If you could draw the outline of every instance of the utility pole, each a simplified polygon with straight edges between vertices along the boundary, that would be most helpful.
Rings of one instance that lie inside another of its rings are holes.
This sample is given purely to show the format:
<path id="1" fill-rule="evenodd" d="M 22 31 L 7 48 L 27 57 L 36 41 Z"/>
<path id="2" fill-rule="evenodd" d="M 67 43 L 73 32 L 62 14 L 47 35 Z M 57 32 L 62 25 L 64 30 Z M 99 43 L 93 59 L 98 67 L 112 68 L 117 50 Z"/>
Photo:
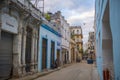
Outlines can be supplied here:
<path id="1" fill-rule="evenodd" d="M 35 7 L 39 9 L 42 13 L 44 16 L 44 0 L 31 0 L 31 1 Z"/>

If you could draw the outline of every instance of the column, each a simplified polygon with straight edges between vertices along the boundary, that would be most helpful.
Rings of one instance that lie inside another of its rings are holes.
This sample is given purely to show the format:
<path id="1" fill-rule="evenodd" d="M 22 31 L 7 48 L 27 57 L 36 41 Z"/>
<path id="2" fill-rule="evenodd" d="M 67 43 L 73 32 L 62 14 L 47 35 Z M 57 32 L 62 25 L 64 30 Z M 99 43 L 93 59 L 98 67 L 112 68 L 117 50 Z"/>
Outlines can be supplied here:
<path id="1" fill-rule="evenodd" d="M 62 47 L 61 49 L 61 64 L 63 67 L 64 63 L 64 52 Z"/>
<path id="2" fill-rule="evenodd" d="M 77 47 L 75 47 L 75 63 L 77 59 Z"/>
<path id="3" fill-rule="evenodd" d="M 31 71 L 34 72 L 35 71 L 34 66 L 35 62 L 34 64 L 35 59 L 34 61 L 35 55 L 35 30 L 33 28 L 32 36 L 32 40 L 31 53 Z"/>
<path id="4" fill-rule="evenodd" d="M 70 57 L 71 55 L 70 59 L 71 61 L 69 62 L 73 63 L 73 47 L 71 47 L 70 50 Z"/>
<path id="5" fill-rule="evenodd" d="M 38 53 L 38 44 L 39 46 L 38 41 L 38 35 L 36 31 L 35 40 L 35 52 L 34 57 L 35 55 L 34 59 L 35 65 L 35 72 L 39 71 L 38 70 L 38 59 L 37 61 Z"/>
<path id="6" fill-rule="evenodd" d="M 22 53 L 22 58 L 21 56 L 22 60 L 22 73 L 25 74 L 26 74 L 25 66 L 26 66 L 25 60 L 26 48 L 26 37 L 27 35 L 26 28 L 23 28 L 23 40 Z"/>
<path id="7" fill-rule="evenodd" d="M 67 64 L 67 50 L 65 48 L 65 64 Z"/>
<path id="8" fill-rule="evenodd" d="M 16 35 L 14 35 L 13 42 L 13 75 L 14 77 L 18 77 L 22 74 L 21 69 L 21 38 L 22 40 L 21 28 L 18 29 L 18 34 Z"/>
<path id="9" fill-rule="evenodd" d="M 63 66 L 61 65 L 62 61 L 62 52 L 60 47 L 60 62 L 59 67 Z"/>

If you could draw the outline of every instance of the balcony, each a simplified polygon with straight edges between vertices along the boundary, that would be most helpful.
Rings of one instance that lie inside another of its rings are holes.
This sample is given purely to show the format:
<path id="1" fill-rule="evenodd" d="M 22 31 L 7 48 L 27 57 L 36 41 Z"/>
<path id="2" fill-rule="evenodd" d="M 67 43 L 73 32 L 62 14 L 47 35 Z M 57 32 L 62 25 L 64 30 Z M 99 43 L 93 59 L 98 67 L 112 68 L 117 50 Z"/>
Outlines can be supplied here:
<path id="1" fill-rule="evenodd" d="M 79 43 L 83 43 L 84 42 L 80 39 L 76 39 L 75 42 Z"/>

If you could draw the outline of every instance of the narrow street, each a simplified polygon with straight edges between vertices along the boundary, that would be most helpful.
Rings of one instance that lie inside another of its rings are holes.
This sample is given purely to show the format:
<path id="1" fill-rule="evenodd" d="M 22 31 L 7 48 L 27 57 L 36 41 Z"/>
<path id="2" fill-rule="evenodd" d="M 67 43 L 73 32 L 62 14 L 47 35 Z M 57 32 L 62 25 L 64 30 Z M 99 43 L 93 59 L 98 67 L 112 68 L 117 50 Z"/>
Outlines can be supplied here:
<path id="1" fill-rule="evenodd" d="M 120 30 L 120 0 L 66 0 L 64 1 L 58 0 L 5 0 L 0 0 L 0 80 L 120 80 Z"/>
<path id="2" fill-rule="evenodd" d="M 41 77 L 40 77 L 34 80 L 99 80 L 98 77 L 97 71 L 94 64 L 88 64 L 85 62 L 80 63 L 74 64 L 70 66 L 57 71 L 45 76 Z"/>

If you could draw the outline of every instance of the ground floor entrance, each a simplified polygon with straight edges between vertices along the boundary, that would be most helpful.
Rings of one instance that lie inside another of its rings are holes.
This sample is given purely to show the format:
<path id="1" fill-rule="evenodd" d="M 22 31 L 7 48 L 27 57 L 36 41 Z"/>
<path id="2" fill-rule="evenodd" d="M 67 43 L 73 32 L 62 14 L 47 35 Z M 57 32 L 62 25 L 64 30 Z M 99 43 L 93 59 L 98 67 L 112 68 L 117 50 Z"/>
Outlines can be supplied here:
<path id="1" fill-rule="evenodd" d="M 71 50 L 71 61 L 72 63 L 75 62 L 75 52 L 73 47 Z"/>
<path id="2" fill-rule="evenodd" d="M 43 38 L 42 41 L 42 70 L 46 69 L 47 67 L 46 63 L 47 65 L 47 39 Z"/>
<path id="3" fill-rule="evenodd" d="M 27 26 L 27 30 L 26 43 L 26 51 L 25 58 L 26 68 L 26 72 L 30 72 L 31 66 L 31 51 L 32 37 L 32 29 L 28 27 Z"/>
<path id="4" fill-rule="evenodd" d="M 12 55 L 13 51 L 13 35 L 9 33 L 2 31 L 1 33 L 0 46 L 0 80 L 8 79 L 12 74 L 12 65 L 13 67 L 12 63 L 12 59 L 13 55 L 12 57 L 13 53 Z"/>
<path id="5" fill-rule="evenodd" d="M 51 68 L 54 68 L 55 61 L 54 57 L 55 59 L 55 42 L 51 41 Z"/>
<path id="6" fill-rule="evenodd" d="M 60 51 L 61 50 L 57 49 L 57 65 L 60 66 Z"/>
<path id="7" fill-rule="evenodd" d="M 64 57 L 65 59 L 65 64 L 69 63 L 69 53 L 66 49 L 66 52 L 64 56 L 66 57 Z"/>

